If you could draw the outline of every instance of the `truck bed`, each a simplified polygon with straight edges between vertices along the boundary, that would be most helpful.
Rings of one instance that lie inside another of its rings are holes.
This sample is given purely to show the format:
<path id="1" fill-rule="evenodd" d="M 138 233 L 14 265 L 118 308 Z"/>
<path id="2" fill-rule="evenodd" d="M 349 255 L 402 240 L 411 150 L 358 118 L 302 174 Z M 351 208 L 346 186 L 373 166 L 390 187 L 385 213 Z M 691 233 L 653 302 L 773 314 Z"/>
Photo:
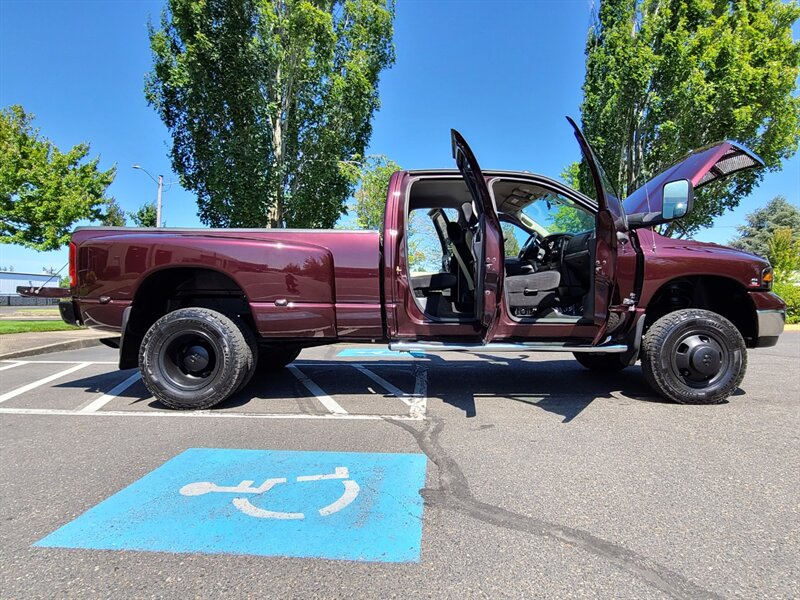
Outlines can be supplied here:
<path id="1" fill-rule="evenodd" d="M 383 336 L 380 284 L 380 234 L 374 231 L 318 230 L 208 229 L 85 227 L 77 229 L 73 237 L 76 246 L 77 286 L 73 292 L 83 322 L 90 326 L 113 331 L 120 331 L 125 309 L 129 307 L 147 279 L 165 270 L 192 269 L 215 272 L 230 279 L 244 294 L 259 334 L 266 338 L 375 339 Z"/>

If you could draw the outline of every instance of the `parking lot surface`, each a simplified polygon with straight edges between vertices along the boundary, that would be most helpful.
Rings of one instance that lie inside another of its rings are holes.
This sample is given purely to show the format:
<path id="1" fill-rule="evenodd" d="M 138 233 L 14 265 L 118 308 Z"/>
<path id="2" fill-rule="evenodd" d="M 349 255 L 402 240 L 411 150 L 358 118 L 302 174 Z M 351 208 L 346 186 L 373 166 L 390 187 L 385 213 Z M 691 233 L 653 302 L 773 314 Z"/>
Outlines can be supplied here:
<path id="1" fill-rule="evenodd" d="M 800 476 L 800 333 L 787 332 L 776 347 L 749 352 L 749 373 L 731 401 L 717 406 L 681 406 L 660 401 L 646 386 L 638 366 L 613 375 L 590 374 L 567 354 L 391 355 L 377 346 L 335 346 L 304 351 L 290 369 L 257 375 L 251 385 L 216 409 L 198 412 L 170 412 L 149 396 L 136 371 L 116 371 L 116 351 L 101 347 L 0 362 L 0 507 L 0 598 L 102 597 L 444 597 L 793 598 L 800 588 Z M 266 481 L 246 469 L 265 463 L 274 471 Z M 303 507 L 304 512 L 277 510 L 279 504 Z M 312 489 L 325 490 L 317 505 Z"/>

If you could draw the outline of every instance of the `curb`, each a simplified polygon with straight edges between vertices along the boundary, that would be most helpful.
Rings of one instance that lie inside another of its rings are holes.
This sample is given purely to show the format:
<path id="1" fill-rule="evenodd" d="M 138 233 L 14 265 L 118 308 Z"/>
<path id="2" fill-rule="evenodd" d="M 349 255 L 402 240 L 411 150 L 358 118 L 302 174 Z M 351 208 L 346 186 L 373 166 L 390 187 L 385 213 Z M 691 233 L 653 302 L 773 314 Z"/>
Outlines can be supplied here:
<path id="1" fill-rule="evenodd" d="M 62 351 L 81 349 L 101 344 L 100 338 L 83 338 L 60 342 L 8 353 L 0 355 L 0 360 L 6 360 Z"/>

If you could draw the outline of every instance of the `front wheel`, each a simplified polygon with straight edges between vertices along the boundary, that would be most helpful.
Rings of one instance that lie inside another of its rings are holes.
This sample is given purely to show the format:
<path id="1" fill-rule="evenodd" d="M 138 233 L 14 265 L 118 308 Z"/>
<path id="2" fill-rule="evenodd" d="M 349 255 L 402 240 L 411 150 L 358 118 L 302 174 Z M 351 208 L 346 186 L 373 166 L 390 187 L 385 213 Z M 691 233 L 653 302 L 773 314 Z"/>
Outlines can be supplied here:
<path id="1" fill-rule="evenodd" d="M 192 307 L 181 309 L 168 313 L 156 321 L 147 332 L 140 347 L 139 362 L 143 381 L 152 395 L 171 409 L 207 409 L 227 399 L 238 387 L 250 371 L 254 360 L 251 348 L 241 328 L 227 316 L 209 309 Z"/>
<path id="2" fill-rule="evenodd" d="M 747 362 L 747 355 L 744 340 L 735 326 L 721 315 L 703 309 L 684 309 L 667 314 L 654 323 L 642 339 L 642 368 L 646 379 L 652 388 L 665 398 L 683 404 L 715 404 L 723 401 L 738 388 L 745 374 Z"/>

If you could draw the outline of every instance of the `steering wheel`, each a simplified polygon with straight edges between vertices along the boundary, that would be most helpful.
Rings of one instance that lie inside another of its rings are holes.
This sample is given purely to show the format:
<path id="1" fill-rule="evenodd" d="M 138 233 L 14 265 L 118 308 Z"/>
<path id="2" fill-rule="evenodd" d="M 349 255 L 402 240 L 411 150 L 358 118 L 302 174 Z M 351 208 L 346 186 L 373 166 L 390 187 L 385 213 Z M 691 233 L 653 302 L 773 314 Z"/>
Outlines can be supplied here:
<path id="1" fill-rule="evenodd" d="M 536 259 L 540 252 L 541 244 L 541 240 L 539 236 L 536 232 L 533 232 L 525 242 L 519 252 L 518 256 L 520 260 L 525 260 Z"/>
<path id="2" fill-rule="evenodd" d="M 574 236 L 573 234 L 564 232 L 565 233 L 554 233 L 541 240 L 541 245 L 544 249 L 545 254 L 544 259 L 546 261 L 552 260 L 554 258 L 559 258 L 564 246 L 565 241 Z M 557 252 L 559 256 L 553 256 Z"/>

